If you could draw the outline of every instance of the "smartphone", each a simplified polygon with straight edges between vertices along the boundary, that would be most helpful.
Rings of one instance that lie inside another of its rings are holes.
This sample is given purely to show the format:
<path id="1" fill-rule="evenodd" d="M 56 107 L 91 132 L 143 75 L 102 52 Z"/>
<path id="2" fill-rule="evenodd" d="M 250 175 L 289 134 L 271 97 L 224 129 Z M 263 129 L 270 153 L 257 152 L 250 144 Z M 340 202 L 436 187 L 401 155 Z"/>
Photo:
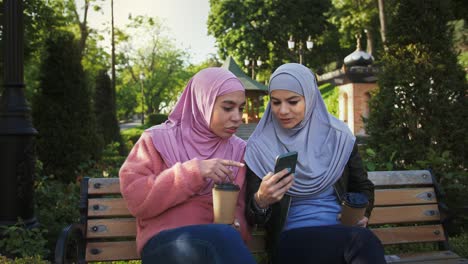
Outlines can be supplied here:
<path id="1" fill-rule="evenodd" d="M 281 154 L 276 157 L 275 166 L 275 173 L 279 172 L 284 169 L 286 168 L 290 168 L 292 173 L 296 172 L 295 171 L 297 160 L 298 154 L 295 150 L 290 152 Z M 290 174 L 286 174 L 283 178 L 289 175 Z"/>

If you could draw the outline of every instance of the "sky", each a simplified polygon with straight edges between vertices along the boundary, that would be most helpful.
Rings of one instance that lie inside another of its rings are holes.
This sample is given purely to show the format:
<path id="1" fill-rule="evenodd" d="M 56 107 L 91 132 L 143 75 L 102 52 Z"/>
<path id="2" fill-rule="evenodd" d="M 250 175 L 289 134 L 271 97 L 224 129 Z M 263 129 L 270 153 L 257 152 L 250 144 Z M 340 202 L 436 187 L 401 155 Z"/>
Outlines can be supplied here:
<path id="1" fill-rule="evenodd" d="M 162 19 L 163 23 L 168 29 L 167 35 L 173 40 L 177 47 L 186 50 L 190 53 L 190 62 L 196 64 L 206 60 L 210 54 L 216 54 L 215 41 L 214 37 L 208 36 L 207 29 L 207 21 L 209 10 L 209 0 L 114 0 L 114 14 L 115 26 L 123 28 L 128 22 L 128 17 L 130 13 L 134 16 L 141 15 L 145 15 Z M 110 1 L 105 1 L 103 7 L 104 14 L 92 11 L 89 14 L 88 22 L 90 27 L 100 29 L 105 28 L 104 23 L 110 22 Z M 80 5 L 82 1 L 76 0 L 79 7 Z"/>

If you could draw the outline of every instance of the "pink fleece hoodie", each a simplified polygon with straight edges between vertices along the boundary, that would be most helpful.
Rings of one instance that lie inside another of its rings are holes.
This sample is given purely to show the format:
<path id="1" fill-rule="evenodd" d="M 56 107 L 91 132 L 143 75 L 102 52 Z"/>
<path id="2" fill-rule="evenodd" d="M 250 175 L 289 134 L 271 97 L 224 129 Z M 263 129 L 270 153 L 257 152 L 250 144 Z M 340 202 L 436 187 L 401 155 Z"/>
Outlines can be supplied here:
<path id="1" fill-rule="evenodd" d="M 211 193 L 204 195 L 197 194 L 205 184 L 205 180 L 201 177 L 199 169 L 199 160 L 194 159 L 181 163 L 177 163 L 169 169 L 155 148 L 153 144 L 150 132 L 144 132 L 131 151 L 119 172 L 121 192 L 132 215 L 136 216 L 137 228 L 136 240 L 138 253 L 140 253 L 147 241 L 160 232 L 164 230 L 191 225 L 208 224 L 213 223 L 213 206 Z M 244 200 L 245 192 L 245 167 L 239 171 L 235 183 L 241 187 L 237 206 L 236 217 L 239 221 L 243 240 L 247 242 L 250 238 L 250 232 L 244 214 L 245 204 Z"/>

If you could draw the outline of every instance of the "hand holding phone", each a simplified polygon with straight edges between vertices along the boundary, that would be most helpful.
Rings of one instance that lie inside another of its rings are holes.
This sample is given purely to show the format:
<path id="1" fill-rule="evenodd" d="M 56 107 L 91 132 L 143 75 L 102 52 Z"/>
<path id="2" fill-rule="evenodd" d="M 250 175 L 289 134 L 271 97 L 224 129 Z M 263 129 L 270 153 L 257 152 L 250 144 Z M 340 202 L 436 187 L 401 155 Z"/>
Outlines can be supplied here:
<path id="1" fill-rule="evenodd" d="M 287 176 L 291 173 L 295 173 L 296 164 L 297 164 L 298 153 L 296 151 L 292 151 L 290 152 L 281 154 L 276 157 L 275 166 L 275 171 L 273 172 L 277 173 L 284 169 L 288 168 L 290 169 L 290 173 L 289 173 L 283 177 L 283 178 Z"/>
<path id="2" fill-rule="evenodd" d="M 293 184 L 294 180 L 292 179 L 288 182 L 282 180 L 292 173 L 295 173 L 296 166 L 298 153 L 295 151 L 278 155 L 275 162 L 275 166 L 274 173 L 270 172 L 266 175 L 263 178 L 258 191 L 257 192 L 254 197 L 255 201 L 259 207 L 263 208 L 267 208 L 268 206 L 281 200 L 287 191 Z M 278 180 L 277 177 L 277 173 L 287 168 L 291 171 Z"/>

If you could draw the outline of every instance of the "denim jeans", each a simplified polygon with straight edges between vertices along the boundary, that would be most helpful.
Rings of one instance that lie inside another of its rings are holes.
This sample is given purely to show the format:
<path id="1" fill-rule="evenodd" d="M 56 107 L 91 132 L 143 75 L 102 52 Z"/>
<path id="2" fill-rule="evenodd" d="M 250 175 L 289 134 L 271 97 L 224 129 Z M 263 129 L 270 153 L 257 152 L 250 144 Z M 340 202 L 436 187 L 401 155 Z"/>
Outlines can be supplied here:
<path id="1" fill-rule="evenodd" d="M 324 264 L 328 263 L 333 264 L 347 263 L 358 264 L 377 264 L 386 263 L 384 256 L 384 249 L 379 239 L 368 229 L 360 227 L 352 227 L 341 225 L 326 226 L 307 227 L 288 230 L 282 233 L 280 238 L 277 261 L 273 263 L 317 263 Z"/>
<path id="2" fill-rule="evenodd" d="M 151 238 L 145 245 L 142 251 L 142 264 L 148 264 L 153 263 L 176 264 L 188 263 L 195 264 L 208 264 L 212 263 L 217 264 L 236 264 L 240 263 L 245 264 L 255 263 L 255 260 L 241 238 L 240 233 L 231 226 L 222 224 L 208 224 L 206 225 L 199 225 L 187 226 L 163 231 Z"/>

